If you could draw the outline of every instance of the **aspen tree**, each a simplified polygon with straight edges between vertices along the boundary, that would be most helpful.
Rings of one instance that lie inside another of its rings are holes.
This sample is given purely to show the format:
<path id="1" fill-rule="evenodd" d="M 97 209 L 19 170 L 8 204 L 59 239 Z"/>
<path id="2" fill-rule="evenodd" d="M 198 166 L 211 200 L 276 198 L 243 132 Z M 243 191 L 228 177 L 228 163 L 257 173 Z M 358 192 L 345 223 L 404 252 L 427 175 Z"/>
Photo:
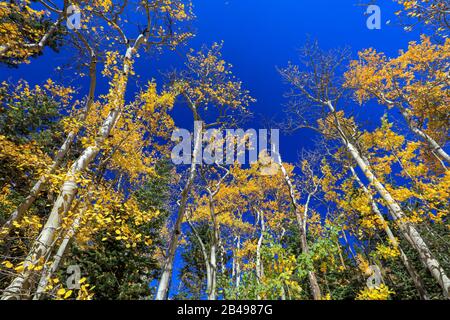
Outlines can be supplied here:
<path id="1" fill-rule="evenodd" d="M 359 60 L 351 62 L 350 69 L 346 74 L 346 86 L 353 89 L 355 97 L 361 104 L 373 97 L 389 108 L 398 108 L 409 128 L 428 148 L 433 155 L 448 164 L 450 163 L 450 155 L 443 149 L 448 138 L 448 113 L 449 81 L 448 77 L 450 52 L 450 40 L 446 39 L 444 44 L 432 44 L 430 37 L 422 36 L 420 43 L 410 42 L 408 50 L 399 54 L 396 58 L 388 59 L 383 53 L 379 53 L 373 49 L 368 49 L 359 53 Z"/>
<path id="2" fill-rule="evenodd" d="M 119 33 L 127 45 L 127 49 L 123 57 L 121 69 L 116 69 L 111 85 L 106 106 L 109 111 L 100 128 L 93 144 L 87 147 L 69 169 L 59 195 L 43 228 L 23 264 L 23 271 L 13 279 L 2 295 L 2 299 L 17 299 L 21 297 L 23 291 L 29 286 L 34 274 L 30 267 L 35 265 L 51 252 L 54 241 L 55 233 L 60 227 L 62 218 L 70 209 L 78 189 L 77 181 L 81 173 L 85 171 L 94 160 L 104 146 L 123 111 L 125 103 L 125 93 L 128 80 L 132 73 L 133 62 L 140 48 L 154 44 L 154 31 L 155 26 L 149 26 L 140 33 L 136 39 L 132 40 L 127 38 L 117 22 L 117 14 L 111 22 L 114 30 Z M 172 23 L 172 20 L 186 20 L 188 16 L 178 2 L 174 2 L 168 7 L 164 7 L 164 10 L 170 9 L 170 13 L 167 17 L 168 21 L 163 19 L 163 23 Z M 180 36 L 173 37 L 171 32 L 161 34 L 160 29 L 158 35 L 160 42 L 156 45 L 173 44 L 180 40 Z M 145 16 L 151 21 L 153 12 L 162 9 L 153 7 L 149 4 L 144 5 Z M 94 14 L 99 14 L 104 19 L 108 20 L 105 15 L 94 10 Z"/>
<path id="3" fill-rule="evenodd" d="M 343 97 L 344 91 L 337 82 L 336 78 L 340 65 L 345 61 L 347 54 L 343 52 L 336 52 L 322 53 L 316 43 L 306 47 L 303 53 L 307 60 L 304 71 L 297 66 L 291 64 L 286 68 L 280 71 L 283 78 L 302 94 L 307 101 L 322 108 L 324 114 L 332 128 L 334 137 L 340 141 L 354 160 L 369 182 L 375 189 L 383 200 L 402 233 L 419 255 L 422 261 L 441 288 L 445 297 L 449 297 L 450 280 L 439 262 L 435 259 L 433 254 L 413 223 L 405 220 L 406 215 L 398 203 L 374 173 L 369 162 L 361 153 L 355 142 L 355 138 L 358 133 L 353 126 L 346 126 L 348 120 L 344 117 L 342 112 L 336 110 L 336 105 Z M 331 134 L 318 129 L 320 133 Z"/>
<path id="4" fill-rule="evenodd" d="M 306 221 L 308 214 L 308 209 L 310 204 L 311 198 L 314 192 L 307 195 L 307 199 L 305 203 L 303 213 L 297 202 L 297 198 L 295 189 L 293 185 L 290 177 L 284 166 L 280 155 L 278 155 L 278 162 L 280 165 L 286 185 L 288 186 L 291 203 L 296 215 L 299 230 L 301 247 L 303 253 L 308 254 L 309 251 L 306 234 L 307 232 L 306 227 L 307 223 Z M 308 276 L 312 294 L 315 300 L 321 300 L 321 291 L 317 279 L 315 272 L 312 270 L 308 272 Z M 316 190 L 319 185 L 317 183 Z"/>
<path id="5" fill-rule="evenodd" d="M 202 156 L 203 130 L 215 126 L 220 127 L 230 113 L 244 114 L 249 103 L 253 101 L 246 90 L 242 89 L 242 84 L 231 76 L 231 66 L 221 58 L 221 45 L 216 43 L 209 49 L 205 48 L 198 52 L 191 51 L 187 56 L 186 71 L 175 77 L 174 82 L 175 91 L 184 98 L 193 116 L 195 130 L 192 155 L 188 178 L 182 192 L 174 228 L 167 251 L 162 274 L 160 279 L 156 296 L 156 300 L 165 300 L 168 296 L 169 286 L 172 275 L 174 259 L 183 221 L 186 213 L 188 202 L 194 180 L 197 174 L 197 166 L 203 162 Z M 218 109 L 220 116 L 215 123 L 203 125 L 202 115 L 211 104 Z"/>

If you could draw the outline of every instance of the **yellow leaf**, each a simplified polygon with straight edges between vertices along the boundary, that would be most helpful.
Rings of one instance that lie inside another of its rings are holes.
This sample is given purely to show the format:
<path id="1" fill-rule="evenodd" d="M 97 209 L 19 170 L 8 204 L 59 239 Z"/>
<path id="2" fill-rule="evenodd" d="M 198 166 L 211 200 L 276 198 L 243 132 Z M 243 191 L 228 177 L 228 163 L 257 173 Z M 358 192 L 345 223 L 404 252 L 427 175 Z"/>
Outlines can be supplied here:
<path id="1" fill-rule="evenodd" d="M 71 296 L 72 292 L 72 290 L 70 290 L 66 292 L 64 296 L 64 299 L 66 299 Z"/>
<path id="2" fill-rule="evenodd" d="M 22 272 L 24 269 L 23 265 L 19 265 L 21 266 L 16 267 L 14 270 L 18 272 Z"/>

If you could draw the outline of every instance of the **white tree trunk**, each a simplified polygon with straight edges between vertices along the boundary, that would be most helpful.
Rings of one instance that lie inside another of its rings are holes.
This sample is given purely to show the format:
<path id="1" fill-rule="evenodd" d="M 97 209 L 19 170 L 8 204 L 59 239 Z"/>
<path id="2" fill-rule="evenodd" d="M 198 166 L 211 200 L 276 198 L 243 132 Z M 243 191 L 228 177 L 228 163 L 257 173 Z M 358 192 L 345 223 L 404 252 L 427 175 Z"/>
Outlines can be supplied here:
<path id="1" fill-rule="evenodd" d="M 118 110 L 114 109 L 106 120 L 101 131 L 100 138 L 96 141 L 95 146 L 88 147 L 77 160 L 73 165 L 67 175 L 60 194 L 55 202 L 48 219 L 32 248 L 24 263 L 24 271 L 17 276 L 5 290 L 1 299 L 16 299 L 20 298 L 20 293 L 27 285 L 33 272 L 26 268 L 32 265 L 36 265 L 42 258 L 46 258 L 51 251 L 56 231 L 61 227 L 61 219 L 70 209 L 72 203 L 78 188 L 76 181 L 77 174 L 84 171 L 87 167 L 94 159 L 98 153 L 104 141 L 108 136 L 119 114 Z"/>
<path id="2" fill-rule="evenodd" d="M 374 212 L 382 222 L 386 233 L 390 242 L 399 250 L 400 254 L 400 258 L 405 267 L 410 275 L 411 278 L 421 299 L 424 300 L 429 300 L 424 284 L 420 276 L 411 263 L 398 242 L 397 239 L 391 230 L 379 208 L 366 186 L 363 183 L 358 176 L 353 167 L 350 167 L 350 169 L 354 178 L 357 182 L 364 192 L 368 197 Z"/>
<path id="3" fill-rule="evenodd" d="M 172 276 L 174 259 L 181 231 L 181 226 L 185 216 L 187 207 L 187 204 L 192 187 L 195 178 L 198 159 L 198 156 L 201 150 L 202 144 L 202 129 L 200 129 L 200 134 L 194 134 L 194 147 L 192 160 L 188 179 L 182 192 L 178 213 L 173 232 L 172 233 L 163 268 L 162 274 L 160 279 L 155 300 L 167 300 L 169 291 L 169 288 Z M 196 116 L 195 121 L 199 120 Z"/>
<path id="4" fill-rule="evenodd" d="M 412 223 L 403 221 L 407 217 L 399 205 L 384 186 L 374 174 L 355 146 L 351 143 L 345 134 L 336 115 L 335 109 L 331 102 L 327 102 L 327 105 L 330 111 L 334 116 L 336 124 L 336 128 L 344 145 L 356 162 L 368 180 L 370 184 L 374 186 L 380 196 L 385 202 L 394 218 L 397 222 L 401 231 L 411 243 L 412 247 L 417 251 L 423 264 L 427 267 L 432 275 L 441 287 L 446 298 L 449 298 L 450 281 L 441 265 L 435 258 L 420 234 Z"/>
<path id="5" fill-rule="evenodd" d="M 211 272 L 210 278 L 211 282 L 210 287 L 208 293 L 208 300 L 216 300 L 216 296 L 217 278 L 217 266 L 216 251 L 217 246 L 214 242 L 211 244 L 210 253 L 210 262 L 209 260 L 210 268 L 210 274 Z"/>
<path id="6" fill-rule="evenodd" d="M 236 264 L 235 283 L 235 288 L 238 289 L 239 289 L 241 280 L 241 267 L 239 258 L 235 254 L 234 259 L 236 260 Z M 241 240 L 239 235 L 237 238 L 237 251 L 240 251 L 241 247 Z"/>
<path id="7" fill-rule="evenodd" d="M 405 108 L 401 107 L 400 110 L 403 116 L 408 124 L 409 128 L 419 137 L 428 144 L 428 145 L 432 151 L 432 152 L 436 152 L 440 157 L 440 158 L 444 160 L 448 163 L 450 164 L 450 155 L 447 153 L 445 151 L 434 139 L 419 128 Z"/>
<path id="8" fill-rule="evenodd" d="M 32 188 L 29 194 L 21 204 L 17 207 L 3 226 L 0 235 L 0 239 L 6 237 L 9 233 L 14 221 L 20 220 L 34 202 L 43 188 L 47 180 L 46 176 L 41 176 Z M 79 119 L 82 124 L 87 117 L 94 99 L 96 84 L 96 71 L 97 59 L 95 53 L 91 50 L 91 59 L 89 75 L 90 77 L 90 86 L 85 108 Z M 48 171 L 48 174 L 53 174 L 60 167 L 61 163 L 65 157 L 77 135 L 73 130 L 67 136 L 63 144 L 56 154 L 52 164 Z"/>
<path id="9" fill-rule="evenodd" d="M 208 292 L 208 300 L 216 300 L 217 280 L 217 250 L 219 239 L 219 231 L 215 214 L 215 209 L 214 204 L 213 193 L 208 189 L 209 203 L 210 211 L 210 215 L 213 225 L 213 234 L 210 249 L 210 258 L 209 265 L 210 263 L 211 281 L 211 285 Z M 219 188 L 216 193 L 217 194 Z"/>
<path id="10" fill-rule="evenodd" d="M 94 145 L 86 148 L 80 156 L 74 163 L 67 174 L 59 196 L 55 202 L 47 221 L 31 249 L 23 264 L 24 270 L 14 278 L 9 286 L 5 289 L 1 298 L 3 300 L 20 299 L 23 291 L 30 283 L 31 278 L 34 273 L 27 268 L 32 265 L 36 265 L 41 259 L 47 257 L 51 252 L 53 245 L 55 233 L 61 226 L 61 218 L 69 211 L 78 188 L 76 181 L 77 175 L 85 171 L 101 150 L 112 129 L 116 123 L 124 105 L 124 98 L 131 62 L 134 54 L 145 39 L 142 33 L 136 40 L 133 47 L 129 47 L 125 55 L 124 61 L 123 78 L 116 89 L 119 93 L 111 103 L 112 108 L 109 114 L 103 123 L 100 129 Z"/>
<path id="11" fill-rule="evenodd" d="M 300 237 L 300 243 L 303 254 L 308 254 L 309 248 L 307 243 L 306 230 L 306 219 L 311 195 L 309 194 L 304 208 L 303 217 L 298 204 L 295 195 L 295 190 L 290 178 L 284 166 L 280 155 L 278 153 L 278 162 L 281 168 L 284 179 L 288 187 L 291 201 L 291 203 L 295 211 L 296 216 L 299 229 Z M 308 277 L 311 290 L 314 300 L 321 300 L 321 292 L 316 275 L 314 271 L 308 271 Z"/>
<path id="12" fill-rule="evenodd" d="M 430 136 L 423 131 L 418 127 L 408 109 L 404 107 L 401 103 L 396 103 L 388 99 L 382 94 L 381 96 L 376 95 L 383 101 L 390 106 L 397 106 L 408 125 L 411 131 L 428 144 L 428 145 L 433 153 L 437 153 L 439 157 L 437 157 L 441 162 L 441 163 L 446 170 L 445 164 L 442 163 L 442 159 L 449 163 L 450 163 L 450 155 L 444 151 L 442 147 Z"/>
<path id="13" fill-rule="evenodd" d="M 259 282 L 260 282 L 263 276 L 264 270 L 263 272 L 263 267 L 261 259 L 261 250 L 264 239 L 265 227 L 265 221 L 264 214 L 258 210 L 257 211 L 261 226 L 260 236 L 259 237 L 257 245 L 256 256 L 256 273 L 258 281 Z"/>
<path id="14" fill-rule="evenodd" d="M 68 231 L 66 235 L 63 239 L 55 255 L 52 263 L 50 267 L 45 269 L 41 276 L 36 292 L 34 295 L 33 300 L 39 300 L 42 296 L 47 286 L 49 280 L 56 271 L 58 270 L 60 263 L 69 243 L 73 237 L 77 229 L 78 229 L 82 214 L 82 212 L 74 221 L 71 228 Z"/>
<path id="15" fill-rule="evenodd" d="M 198 242 L 199 242 L 203 257 L 205 263 L 207 280 L 207 287 L 206 291 L 209 298 L 209 295 L 213 286 L 212 271 L 211 269 L 210 258 L 208 255 L 205 244 L 204 243 L 196 229 L 194 225 L 187 219 L 188 223 Z"/>

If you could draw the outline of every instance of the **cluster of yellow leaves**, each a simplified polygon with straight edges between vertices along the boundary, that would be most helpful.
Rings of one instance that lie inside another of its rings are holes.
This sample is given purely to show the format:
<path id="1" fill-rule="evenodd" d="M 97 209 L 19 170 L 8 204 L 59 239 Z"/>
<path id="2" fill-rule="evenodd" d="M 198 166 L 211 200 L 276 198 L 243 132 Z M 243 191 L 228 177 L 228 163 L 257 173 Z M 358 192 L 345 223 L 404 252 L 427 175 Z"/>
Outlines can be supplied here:
<path id="1" fill-rule="evenodd" d="M 65 106 L 69 103 L 72 98 L 75 91 L 73 87 L 60 85 L 49 78 L 42 86 L 36 85 L 34 87 L 30 87 L 29 83 L 22 79 L 19 80 L 13 85 L 5 81 L 2 82 L 0 86 L 0 92 L 6 92 L 9 100 L 8 107 L 12 108 L 16 108 L 15 104 L 21 101 L 25 98 L 33 98 L 40 95 L 48 97 L 62 105 L 61 107 Z"/>
<path id="2" fill-rule="evenodd" d="M 161 0 L 160 10 L 161 12 L 170 14 L 171 17 L 179 21 L 188 20 L 192 17 L 192 5 L 193 4 L 189 3 L 186 4 L 180 1 L 172 0 L 163 0 L 162 2 Z"/>
<path id="3" fill-rule="evenodd" d="M 31 170 L 35 172 L 40 169 L 45 168 L 51 163 L 51 159 L 44 153 L 39 148 L 36 143 L 32 142 L 25 144 L 20 145 L 14 143 L 10 141 L 4 136 L 0 134 L 0 160 L 5 161 L 9 163 L 13 163 L 16 169 L 23 171 L 25 175 L 25 171 Z"/>
<path id="4" fill-rule="evenodd" d="M 113 4 L 112 5 L 112 0 L 94 0 L 92 3 L 92 5 L 99 8 L 99 10 L 103 10 L 104 12 L 108 12 L 111 8 Z"/>
<path id="5" fill-rule="evenodd" d="M 379 287 L 371 288 L 366 288 L 360 291 L 357 296 L 355 300 L 389 300 L 392 294 L 395 294 L 395 292 L 390 290 L 385 284 L 380 284 L 380 286 Z"/>
<path id="6" fill-rule="evenodd" d="M 197 52 L 193 50 L 186 56 L 188 60 L 186 64 L 190 74 L 184 79 L 180 79 L 175 86 L 175 90 L 189 97 L 189 98 L 195 106 L 203 106 L 207 108 L 208 104 L 215 104 L 216 107 L 223 106 L 227 106 L 233 109 L 241 109 L 245 110 L 248 105 L 255 101 L 250 95 L 248 91 L 242 88 L 242 82 L 236 80 L 231 71 L 232 66 L 224 61 L 221 54 L 222 44 L 214 43 L 211 48 L 205 48 Z"/>
<path id="7" fill-rule="evenodd" d="M 67 134 L 71 132 L 76 133 L 79 131 L 83 124 L 77 117 L 67 117 L 62 120 L 61 121 L 61 125 L 63 126 L 65 134 L 66 133 Z"/>
<path id="8" fill-rule="evenodd" d="M 392 245 L 387 246 L 379 243 L 376 246 L 376 255 L 386 260 L 391 260 L 397 258 L 400 254 L 399 248 Z"/>
<path id="9" fill-rule="evenodd" d="M 150 83 L 147 89 L 140 93 L 136 101 L 125 108 L 122 115 L 104 146 L 104 151 L 108 156 L 109 161 L 108 166 L 110 170 L 115 170 L 128 174 L 128 179 L 132 182 L 136 182 L 139 178 L 155 174 L 153 166 L 156 153 L 167 149 L 171 146 L 160 142 L 168 140 L 174 127 L 174 122 L 169 113 L 172 108 L 175 101 L 175 97 L 172 93 L 168 92 L 157 93 L 155 83 Z M 92 143 L 95 137 L 85 137 L 86 143 Z"/>
<path id="10" fill-rule="evenodd" d="M 23 272 L 25 269 L 28 270 L 32 271 L 32 270 L 36 271 L 40 271 L 43 269 L 44 265 L 44 259 L 42 258 L 34 264 L 29 264 L 25 266 L 24 262 L 22 261 L 15 265 L 11 262 L 7 260 L 6 260 L 1 263 L 5 268 L 10 269 L 15 271 L 13 272 L 19 273 Z"/>
<path id="11" fill-rule="evenodd" d="M 29 229 L 36 233 L 42 228 L 41 218 L 36 215 L 27 215 L 29 216 L 25 216 L 19 221 L 14 221 L 13 223 L 13 227 L 17 229 Z"/>
<path id="12" fill-rule="evenodd" d="M 74 89 L 71 87 L 67 87 L 60 85 L 56 83 L 51 79 L 47 79 L 46 84 L 45 82 L 44 87 L 47 91 L 47 94 L 54 99 L 58 99 L 60 101 L 64 104 L 67 104 L 72 98 L 73 92 L 74 94 Z"/>
<path id="13" fill-rule="evenodd" d="M 321 166 L 321 170 L 323 177 L 321 183 L 321 187 L 324 192 L 324 196 L 325 200 L 330 201 L 332 201 L 338 198 L 338 194 L 337 193 L 334 189 L 336 184 L 338 180 L 338 176 L 336 174 L 332 169 L 329 163 L 328 163 L 324 160 L 322 160 Z"/>
<path id="14" fill-rule="evenodd" d="M 412 141 L 406 141 L 405 137 L 397 133 L 392 130 L 392 124 L 383 119 L 382 126 L 371 132 L 365 132 L 361 137 L 361 144 L 364 148 L 366 153 L 370 153 L 371 167 L 379 179 L 383 182 L 387 189 L 396 201 L 403 203 L 410 201 L 419 201 L 425 205 L 409 213 L 405 220 L 410 222 L 419 223 L 428 218 L 435 221 L 441 221 L 449 214 L 445 208 L 448 205 L 447 200 L 449 196 L 449 174 L 446 170 L 442 175 L 437 175 L 433 172 L 433 168 L 428 167 L 424 162 L 421 151 L 421 143 Z M 399 166 L 400 170 L 395 174 L 408 181 L 408 184 L 403 186 L 395 186 L 391 185 L 389 176 L 393 173 L 394 166 Z"/>
<path id="15" fill-rule="evenodd" d="M 353 117 L 350 118 L 346 117 L 344 111 L 339 111 L 334 114 L 328 114 L 326 118 L 322 119 L 318 119 L 318 125 L 320 130 L 324 136 L 330 139 L 334 138 L 339 137 L 339 133 L 336 124 L 337 120 L 339 122 L 342 129 L 347 136 L 352 136 L 356 127 L 357 127 Z"/>
<path id="16" fill-rule="evenodd" d="M 257 240 L 255 239 L 251 239 L 249 240 L 244 242 L 242 245 L 241 249 L 237 251 L 236 256 L 237 257 L 241 259 L 243 258 L 250 257 L 254 256 L 255 253 L 257 248 Z M 249 269 L 254 269 L 254 263 L 252 264 L 247 264 L 245 267 Z"/>
<path id="17" fill-rule="evenodd" d="M 356 261 L 358 263 L 358 267 L 362 273 L 368 276 L 370 276 L 372 273 L 369 262 L 360 254 L 357 254 Z"/>
<path id="18" fill-rule="evenodd" d="M 105 55 L 105 58 L 104 67 L 102 72 L 103 76 L 108 77 L 112 77 L 119 72 L 119 64 L 120 54 L 116 51 L 107 51 Z"/>
<path id="19" fill-rule="evenodd" d="M 403 5 L 405 10 L 409 10 L 416 6 L 418 3 L 418 1 L 416 0 L 413 1 L 409 0 L 402 0 L 400 1 L 402 5 Z"/>
<path id="20" fill-rule="evenodd" d="M 417 19 L 422 22 L 426 25 L 432 25 L 435 27 L 437 34 L 441 34 L 441 32 L 444 37 L 448 36 L 444 33 L 449 27 L 446 16 L 449 10 L 450 6 L 449 1 L 441 0 L 396 0 L 396 2 L 404 8 L 394 13 L 397 15 L 402 15 L 400 14 L 405 13 L 407 17 Z M 411 31 L 411 26 L 406 26 L 404 30 Z"/>
<path id="21" fill-rule="evenodd" d="M 356 97 L 361 103 L 372 97 L 377 98 L 381 103 L 390 107 L 401 104 L 411 116 L 416 117 L 419 124 L 427 124 L 426 131 L 438 141 L 447 139 L 445 129 L 448 124 L 447 116 L 449 112 L 448 98 L 449 94 L 449 83 L 448 76 L 450 52 L 450 39 L 446 39 L 443 44 L 433 44 L 428 36 L 422 36 L 420 43 L 414 42 L 410 43 L 407 51 L 401 51 L 398 57 L 389 59 L 383 54 L 372 49 L 368 49 L 359 53 L 359 60 L 352 62 L 350 69 L 346 74 L 346 86 L 353 89 Z"/>
<path id="22" fill-rule="evenodd" d="M 83 213 L 79 229 L 76 235 L 76 239 L 81 246 L 85 246 L 96 233 L 103 231 L 106 235 L 101 241 L 111 240 L 122 241 L 127 248 L 135 247 L 140 243 L 147 245 L 151 245 L 151 241 L 150 237 L 142 234 L 138 231 L 138 227 L 151 221 L 159 215 L 159 211 L 144 211 L 140 210 L 137 200 L 130 196 L 127 200 L 123 194 L 112 189 L 106 185 L 96 185 L 91 187 L 87 190 L 90 200 L 88 206 Z M 65 228 L 69 228 L 77 215 L 75 212 L 68 216 L 64 224 Z"/>
<path id="23" fill-rule="evenodd" d="M 9 227 L 4 226 L 0 227 L 0 242 L 3 242 L 5 237 L 12 232 L 18 239 L 11 250 L 14 251 L 18 249 L 22 249 L 28 245 L 28 241 L 25 239 L 32 239 L 36 237 L 40 231 L 42 227 L 42 218 L 38 215 L 30 211 L 27 215 L 18 220 L 13 221 L 11 226 Z M 10 207 L 6 207 L 0 196 L 0 203 L 7 213 L 11 213 L 15 208 L 16 210 L 16 205 L 11 205 Z"/>
<path id="24" fill-rule="evenodd" d="M 368 236 L 372 236 L 378 232 L 384 229 L 385 225 L 384 221 L 373 211 L 372 205 L 372 201 L 365 193 L 360 190 L 354 190 L 354 182 L 353 177 L 350 177 L 342 182 L 336 190 L 340 193 L 335 192 L 333 201 L 345 212 L 348 220 L 356 224 L 356 235 L 359 239 L 363 239 Z"/>
<path id="25" fill-rule="evenodd" d="M 13 207 L 14 203 L 10 200 L 11 188 L 8 184 L 7 184 L 3 186 L 3 187 L 0 191 L 0 204 L 1 204 L 3 208 L 8 208 L 7 210 Z"/>
<path id="26" fill-rule="evenodd" d="M 275 296 L 282 296 L 280 286 L 289 288 L 289 294 L 292 298 L 296 297 L 299 298 L 303 291 L 303 290 L 296 277 L 296 271 L 298 266 L 297 257 L 278 246 L 270 247 L 266 249 L 271 255 L 264 259 L 264 273 L 261 280 L 260 278 L 263 288 L 268 288 L 259 293 L 263 299 L 270 299 L 275 293 Z"/>
<path id="27" fill-rule="evenodd" d="M 92 300 L 94 294 L 93 289 L 96 287 L 92 287 L 86 282 L 87 278 L 84 277 L 79 280 L 79 285 L 80 285 L 79 289 L 68 289 L 64 288 L 60 282 L 60 281 L 57 277 L 55 278 L 49 279 L 47 286 L 45 289 L 45 291 L 53 295 L 56 300 L 67 300 L 71 299 L 82 300 Z"/>
<path id="28" fill-rule="evenodd" d="M 309 217 L 307 217 L 308 221 L 308 228 L 309 228 L 308 232 L 309 232 L 311 236 L 319 238 L 321 237 L 324 230 L 323 225 L 322 219 L 319 213 L 309 208 L 311 212 Z M 300 210 L 303 210 L 303 206 L 302 206 Z"/>

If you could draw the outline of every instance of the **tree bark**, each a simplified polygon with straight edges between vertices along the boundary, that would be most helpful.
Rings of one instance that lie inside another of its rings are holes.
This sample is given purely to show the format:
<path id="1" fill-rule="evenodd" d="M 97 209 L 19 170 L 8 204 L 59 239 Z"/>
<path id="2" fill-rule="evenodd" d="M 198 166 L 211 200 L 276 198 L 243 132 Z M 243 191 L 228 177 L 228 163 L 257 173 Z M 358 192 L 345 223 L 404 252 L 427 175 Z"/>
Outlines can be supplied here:
<path id="1" fill-rule="evenodd" d="M 204 260 L 206 269 L 207 283 L 207 287 L 206 291 L 208 295 L 208 299 L 209 298 L 211 290 L 213 286 L 212 273 L 211 269 L 210 258 L 208 255 L 206 247 L 203 241 L 197 231 L 195 227 L 190 221 L 187 217 L 187 219 L 188 223 L 198 242 L 199 242 L 202 253 Z"/>
<path id="2" fill-rule="evenodd" d="M 295 190 L 290 178 L 284 166 L 280 156 L 278 153 L 278 162 L 280 166 L 286 183 L 288 187 L 291 201 L 291 203 L 295 211 L 296 216 L 299 229 L 300 237 L 300 243 L 303 254 L 308 254 L 309 250 L 306 234 L 306 220 L 308 209 L 309 203 L 311 196 L 309 193 L 308 197 L 303 214 L 303 217 L 298 204 L 295 195 Z M 321 292 L 315 272 L 311 269 L 308 273 L 308 277 L 311 290 L 314 300 L 321 300 Z"/>
<path id="3" fill-rule="evenodd" d="M 412 246 L 418 253 L 422 262 L 429 270 L 432 275 L 441 287 L 446 298 L 449 298 L 450 281 L 441 265 L 435 258 L 420 234 L 412 223 L 403 221 L 406 217 L 406 216 L 400 206 L 384 186 L 378 179 L 372 171 L 357 149 L 350 141 L 347 137 L 341 126 L 334 107 L 330 100 L 325 104 L 334 116 L 336 126 L 341 140 L 368 180 L 370 184 L 374 186 L 380 196 L 385 202 L 389 209 L 393 217 L 397 221 L 400 230 L 410 242 Z"/>
<path id="4" fill-rule="evenodd" d="M 66 235 L 63 239 L 55 255 L 52 263 L 50 267 L 45 269 L 40 278 L 36 292 L 33 297 L 33 300 L 39 300 L 44 293 L 47 286 L 48 282 L 51 277 L 58 269 L 63 256 L 66 250 L 68 245 L 75 234 L 75 233 L 79 226 L 83 212 L 76 217 L 71 227 L 68 231 Z"/>
<path id="5" fill-rule="evenodd" d="M 141 34 L 136 40 L 133 46 L 127 49 L 124 60 L 122 79 L 119 78 L 117 90 L 120 94 L 111 102 L 112 108 L 109 114 L 103 123 L 100 129 L 94 145 L 86 148 L 80 156 L 74 163 L 66 175 L 66 179 L 62 187 L 60 194 L 55 202 L 47 221 L 24 262 L 24 270 L 14 278 L 9 286 L 5 289 L 1 298 L 2 300 L 21 299 L 21 293 L 25 287 L 29 286 L 34 272 L 28 269 L 29 266 L 35 265 L 43 258 L 47 257 L 51 252 L 54 242 L 55 233 L 61 226 L 61 222 L 62 218 L 70 209 L 72 202 L 75 197 L 78 187 L 76 179 L 79 174 L 85 171 L 98 154 L 102 148 L 123 109 L 125 91 L 130 70 L 132 59 L 137 50 L 145 40 L 145 35 Z"/>
<path id="6" fill-rule="evenodd" d="M 447 153 L 445 151 L 433 138 L 420 129 L 414 121 L 411 116 L 408 112 L 404 107 L 400 107 L 400 110 L 408 125 L 411 131 L 412 131 L 420 138 L 424 141 L 425 141 L 432 151 L 432 152 L 436 152 L 440 157 L 448 163 L 450 163 L 450 155 Z"/>
<path id="7" fill-rule="evenodd" d="M 265 221 L 264 214 L 258 210 L 257 211 L 258 215 L 261 222 L 261 230 L 257 245 L 256 256 L 256 271 L 258 282 L 260 282 L 263 276 L 264 270 L 263 272 L 263 267 L 261 259 L 261 250 L 264 239 L 265 227 Z"/>
<path id="8" fill-rule="evenodd" d="M 32 188 L 29 194 L 25 199 L 14 211 L 2 227 L 0 235 L 0 239 L 5 238 L 9 233 L 14 221 L 20 220 L 29 209 L 36 199 L 47 181 L 46 176 L 41 176 Z M 79 120 L 83 123 L 87 117 L 94 99 L 96 83 L 96 73 L 97 59 L 95 53 L 91 50 L 90 77 L 90 87 L 85 109 L 81 115 Z M 60 166 L 77 135 L 77 132 L 71 131 L 67 136 L 63 144 L 56 154 L 52 164 L 48 171 L 48 174 L 53 174 Z"/>
<path id="9" fill-rule="evenodd" d="M 449 163 L 450 163 L 450 155 L 430 136 L 420 129 L 414 120 L 407 108 L 406 108 L 400 103 L 396 103 L 388 99 L 382 94 L 382 96 L 375 94 L 377 96 L 383 101 L 390 106 L 398 106 L 398 107 L 408 126 L 412 132 L 422 140 L 429 146 L 433 153 L 435 152 L 439 155 L 438 159 L 440 160 L 442 159 Z M 446 170 L 445 164 L 441 163 Z"/>
<path id="10" fill-rule="evenodd" d="M 194 151 L 188 179 L 182 192 L 181 197 L 177 218 L 175 223 L 174 230 L 172 234 L 167 252 L 162 274 L 160 279 L 155 300 L 166 300 L 168 297 L 170 283 L 172 276 L 175 254 L 178 244 L 179 236 L 181 232 L 181 226 L 185 216 L 187 207 L 187 204 L 192 187 L 195 178 L 198 159 L 198 155 L 201 151 L 202 141 L 202 128 L 200 128 L 200 132 L 197 134 L 194 133 Z M 195 121 L 199 120 L 198 116 L 194 112 L 194 119 Z"/>
<path id="11" fill-rule="evenodd" d="M 235 254 L 234 259 L 236 259 L 235 278 L 235 288 L 238 289 L 239 289 L 241 280 L 241 267 L 239 258 L 238 258 Z M 241 247 L 241 241 L 240 236 L 237 236 L 237 249 L 236 253 L 240 251 Z M 239 297 L 239 293 L 237 293 L 238 295 Z"/>
<path id="12" fill-rule="evenodd" d="M 208 187 L 209 204 L 210 210 L 210 214 L 213 225 L 213 231 L 211 244 L 210 251 L 210 261 L 211 283 L 210 289 L 208 292 L 208 300 L 216 300 L 217 282 L 217 250 L 219 235 L 219 231 L 215 214 L 215 210 L 213 200 L 213 194 Z"/>
<path id="13" fill-rule="evenodd" d="M 383 215 L 379 209 L 378 206 L 367 188 L 360 179 L 352 166 L 350 169 L 354 178 L 357 182 L 364 192 L 368 197 L 371 203 L 372 209 L 374 212 L 382 222 L 386 233 L 390 242 L 399 250 L 400 254 L 400 258 L 403 264 L 407 270 L 414 284 L 419 295 L 422 300 L 429 300 L 429 298 L 425 288 L 425 286 L 420 276 L 413 266 L 404 252 L 401 247 L 386 221 L 385 220 Z"/>

